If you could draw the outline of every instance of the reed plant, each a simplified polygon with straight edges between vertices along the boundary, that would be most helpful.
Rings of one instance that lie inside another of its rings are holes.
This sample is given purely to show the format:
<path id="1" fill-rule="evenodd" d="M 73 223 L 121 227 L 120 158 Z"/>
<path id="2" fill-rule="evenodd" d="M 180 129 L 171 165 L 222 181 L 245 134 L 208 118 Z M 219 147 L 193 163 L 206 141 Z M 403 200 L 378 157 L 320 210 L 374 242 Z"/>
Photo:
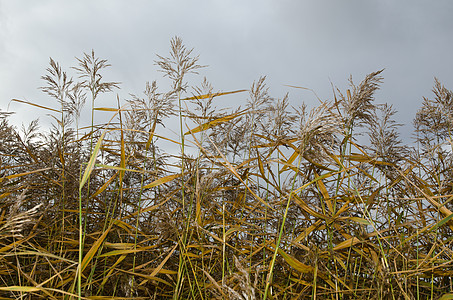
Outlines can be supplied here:
<path id="1" fill-rule="evenodd" d="M 382 83 L 382 70 L 368 74 L 358 85 L 351 80 L 347 90 L 336 89 L 331 101 L 319 99 L 319 104 L 311 109 L 303 103 L 291 107 L 290 93 L 276 99 L 269 94 L 265 77 L 261 77 L 247 89 L 217 91 L 204 77 L 197 86 L 195 74 L 200 71 L 199 58 L 176 37 L 171 40 L 169 56 L 157 56 L 156 64 L 171 83 L 169 91 L 159 91 L 157 81 L 146 83 L 144 92 L 122 99 L 112 93 L 106 95 L 113 98 L 109 107 L 95 106 L 98 95 L 120 89 L 117 82 L 104 80 L 100 72 L 111 64 L 91 53 L 76 60 L 74 80 L 52 58 L 42 90 L 58 101 L 59 106 L 49 106 L 17 99 L 12 100 L 14 105 L 26 105 L 50 114 L 56 123 L 48 130 L 41 130 L 38 120 L 18 129 L 9 124 L 10 113 L 0 111 L 0 266 L 0 295 L 2 299 L 403 299 L 453 299 L 453 183 L 451 141 L 453 93 L 435 79 L 432 99 L 426 98 L 414 119 L 415 137 L 413 145 L 403 145 L 392 105 L 376 103 L 374 95 Z M 80 127 L 80 117 L 87 95 L 91 100 L 91 125 Z M 244 106 L 221 110 L 216 108 L 216 100 L 240 99 Z M 95 115 L 98 110 L 112 114 L 109 122 L 97 125 Z M 170 137 L 168 128 L 176 122 L 179 132 Z"/>

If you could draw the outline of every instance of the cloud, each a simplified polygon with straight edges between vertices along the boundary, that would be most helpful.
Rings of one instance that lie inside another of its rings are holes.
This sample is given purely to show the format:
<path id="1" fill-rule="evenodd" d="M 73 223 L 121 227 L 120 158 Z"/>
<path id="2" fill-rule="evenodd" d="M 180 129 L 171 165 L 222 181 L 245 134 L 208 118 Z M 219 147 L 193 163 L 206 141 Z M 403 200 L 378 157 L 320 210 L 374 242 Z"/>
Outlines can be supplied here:
<path id="1" fill-rule="evenodd" d="M 322 99 L 332 98 L 330 80 L 342 89 L 346 88 L 349 75 L 357 82 L 370 72 L 385 68 L 383 89 L 378 94 L 378 101 L 393 103 L 399 112 L 400 122 L 410 123 L 423 96 L 430 96 L 434 75 L 445 81 L 453 76 L 453 58 L 449 52 L 453 45 L 451 31 L 453 20 L 449 15 L 453 8 L 453 2 L 446 0 L 433 1 L 411 0 L 392 1 L 388 0 L 374 1 L 353 0 L 341 1 L 326 0 L 310 1 L 272 0 L 232 1 L 167 1 L 161 0 L 151 1 L 139 0 L 126 2 L 114 0 L 92 1 L 67 1 L 49 0 L 40 2 L 3 1 L 0 5 L 0 36 L 2 40 L 0 62 L 0 102 L 3 108 L 12 97 L 20 97 L 43 103 L 49 103 L 49 98 L 38 90 L 50 55 L 67 69 L 75 63 L 75 58 L 94 49 L 99 57 L 108 59 L 113 66 L 106 74 L 106 79 L 123 82 L 120 96 L 125 99 L 129 93 L 141 93 L 146 81 L 157 79 L 161 87 L 169 83 L 160 76 L 154 63 L 156 53 L 166 55 L 169 50 L 169 39 L 176 35 L 181 36 L 188 48 L 195 48 L 194 53 L 200 54 L 200 63 L 211 66 L 201 71 L 218 89 L 227 90 L 246 88 L 261 75 L 267 75 L 273 96 L 282 97 L 287 90 L 284 84 L 300 85 L 314 89 Z M 290 89 L 294 105 L 304 101 L 314 104 L 318 101 L 312 94 Z M 202 77 L 191 76 L 193 84 L 200 82 Z M 243 99 L 238 96 L 238 102 L 230 105 L 240 105 Z"/>

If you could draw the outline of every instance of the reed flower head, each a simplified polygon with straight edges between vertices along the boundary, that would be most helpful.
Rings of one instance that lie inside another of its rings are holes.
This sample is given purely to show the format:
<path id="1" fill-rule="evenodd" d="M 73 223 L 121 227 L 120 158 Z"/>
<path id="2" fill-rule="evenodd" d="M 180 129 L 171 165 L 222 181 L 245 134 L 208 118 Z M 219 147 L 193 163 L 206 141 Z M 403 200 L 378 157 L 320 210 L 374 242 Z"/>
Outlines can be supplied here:
<path id="1" fill-rule="evenodd" d="M 0 238 L 13 237 L 22 237 L 22 232 L 25 226 L 33 223 L 34 219 L 39 213 L 39 209 L 43 204 L 37 204 L 32 208 L 25 211 L 21 211 L 21 206 L 24 204 L 26 191 L 23 191 L 19 196 L 14 199 L 9 200 L 11 204 L 6 220 L 0 223 Z"/>
<path id="2" fill-rule="evenodd" d="M 397 129 L 403 125 L 397 123 L 392 117 L 397 113 L 390 104 L 377 105 L 377 110 L 373 112 L 373 117 L 369 125 L 370 131 L 368 134 L 370 139 L 372 150 L 379 159 L 392 163 L 396 163 L 404 158 L 407 154 L 407 149 L 403 146 Z"/>
<path id="3" fill-rule="evenodd" d="M 330 148 L 334 146 L 335 139 L 337 134 L 341 133 L 340 127 L 341 123 L 341 119 L 338 115 L 334 113 L 332 104 L 328 102 L 324 102 L 317 107 L 311 110 L 309 114 L 306 113 L 306 105 L 304 104 L 297 109 L 296 112 L 298 119 L 298 129 L 296 136 L 300 143 L 299 148 L 301 155 L 305 155 L 309 151 L 318 158 L 321 158 L 322 154 L 325 153 L 326 148 Z"/>
<path id="4" fill-rule="evenodd" d="M 340 92 L 341 99 L 340 101 L 346 121 L 347 128 L 351 128 L 354 124 L 359 126 L 370 123 L 373 117 L 373 111 L 375 107 L 373 103 L 375 90 L 378 90 L 383 79 L 380 75 L 384 70 L 379 71 L 368 74 L 362 82 L 357 87 L 353 82 L 351 76 L 349 80 L 352 91 L 352 96 L 348 89 L 347 97 L 344 97 Z"/>
<path id="5" fill-rule="evenodd" d="M 119 88 L 119 82 L 106 82 L 102 80 L 101 70 L 107 68 L 111 66 L 106 59 L 101 59 L 95 56 L 94 50 L 92 50 L 90 54 L 84 53 L 83 58 L 75 58 L 78 62 L 78 67 L 73 67 L 79 74 L 79 76 L 82 80 L 81 85 L 92 93 L 92 100 L 96 99 L 99 94 L 112 91 L 116 88 Z"/>
<path id="6" fill-rule="evenodd" d="M 173 37 L 170 42 L 170 56 L 168 57 L 157 55 L 159 59 L 155 62 L 161 69 L 160 71 L 164 73 L 164 76 L 168 77 L 172 80 L 173 84 L 173 89 L 176 93 L 182 90 L 185 91 L 188 86 L 184 79 L 185 75 L 191 73 L 198 74 L 196 70 L 205 67 L 197 64 L 199 56 L 191 57 L 193 49 L 188 50 L 184 45 L 180 37 Z"/>

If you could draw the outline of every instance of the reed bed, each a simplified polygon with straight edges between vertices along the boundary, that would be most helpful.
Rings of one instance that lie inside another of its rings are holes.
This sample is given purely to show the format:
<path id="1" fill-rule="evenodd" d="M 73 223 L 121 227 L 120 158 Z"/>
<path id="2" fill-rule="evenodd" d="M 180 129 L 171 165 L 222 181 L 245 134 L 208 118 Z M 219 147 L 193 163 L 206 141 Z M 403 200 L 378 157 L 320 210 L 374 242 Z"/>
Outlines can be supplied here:
<path id="1" fill-rule="evenodd" d="M 332 101 L 319 100 L 319 105 L 310 110 L 304 105 L 291 107 L 288 95 L 276 100 L 268 94 L 265 77 L 260 78 L 247 90 L 217 92 L 205 78 L 198 87 L 190 88 L 187 76 L 202 70 L 197 57 L 176 37 L 171 40 L 169 56 L 158 56 L 156 63 L 172 83 L 170 91 L 160 93 L 156 82 L 147 83 L 143 94 L 121 99 L 113 93 L 120 88 L 120 83 L 103 81 L 102 73 L 111 65 L 91 52 L 76 60 L 72 78 L 52 59 L 44 77 L 42 90 L 57 104 L 46 106 L 17 99 L 12 103 L 49 113 L 55 121 L 50 131 L 41 131 L 36 120 L 20 130 L 8 124 L 9 113 L 0 112 L 1 161 L 0 198 L 0 299 L 405 299 L 453 299 L 453 176 L 450 129 L 453 121 L 453 93 L 436 80 L 432 99 L 426 98 L 414 119 L 415 146 L 402 145 L 393 109 L 389 104 L 375 104 L 374 94 L 382 82 L 381 71 L 370 73 L 359 85 L 351 81 L 347 91 L 335 90 Z M 243 106 L 229 111 L 216 109 L 216 99 L 243 98 Z M 79 127 L 80 113 L 87 99 L 91 104 L 91 126 Z M 96 100 L 103 93 L 114 99 L 110 107 L 96 107 Z M 164 126 L 177 121 L 179 133 L 176 138 L 167 136 Z M 101 111 L 111 112 L 111 121 L 97 125 L 95 116 Z"/>

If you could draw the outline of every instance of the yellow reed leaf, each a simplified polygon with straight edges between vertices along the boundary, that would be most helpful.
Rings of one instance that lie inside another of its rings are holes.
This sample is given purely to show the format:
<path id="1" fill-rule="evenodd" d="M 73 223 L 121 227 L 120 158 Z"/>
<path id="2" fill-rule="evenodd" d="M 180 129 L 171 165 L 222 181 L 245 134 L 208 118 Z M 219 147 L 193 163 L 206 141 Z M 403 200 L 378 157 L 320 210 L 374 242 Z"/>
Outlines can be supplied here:
<path id="1" fill-rule="evenodd" d="M 0 291 L 20 292 L 35 292 L 43 290 L 40 288 L 28 286 L 10 286 L 6 287 L 0 287 Z"/>
<path id="2" fill-rule="evenodd" d="M 231 94 L 243 92 L 248 91 L 243 89 L 244 90 L 239 90 L 227 92 L 223 92 L 213 93 L 202 95 L 195 96 L 181 99 L 182 100 L 189 100 L 202 99 L 213 98 L 219 96 Z"/>
<path id="3" fill-rule="evenodd" d="M 87 181 L 91 174 L 95 164 L 96 159 L 100 149 L 101 144 L 106 132 L 103 132 L 103 133 L 96 144 L 92 154 L 86 168 L 79 186 L 79 189 L 83 189 L 82 188 Z"/>
<path id="4" fill-rule="evenodd" d="M 312 273 L 314 269 L 313 267 L 305 264 L 301 262 L 294 257 L 288 254 L 281 249 L 279 247 L 278 252 L 290 266 L 299 272 L 304 273 Z"/>
<path id="5" fill-rule="evenodd" d="M 337 251 L 342 249 L 351 247 L 361 242 L 358 238 L 354 237 L 352 237 L 342 242 L 333 248 L 334 251 Z"/>
<path id="6" fill-rule="evenodd" d="M 232 120 L 246 113 L 248 111 L 244 110 L 243 111 L 232 114 L 219 118 L 213 120 L 206 123 L 202 124 L 191 130 L 187 131 L 184 135 L 192 134 L 204 131 L 208 129 L 227 122 Z"/>
<path id="7" fill-rule="evenodd" d="M 11 179 L 24 176 L 27 175 L 36 173 L 44 171 L 51 169 L 52 168 L 43 168 L 45 169 L 40 169 L 32 171 L 16 174 L 11 175 L 4 177 L 7 179 Z M 1 178 L 0 181 L 1 182 L 4 178 Z"/>
<path id="8" fill-rule="evenodd" d="M 101 111 L 109 111 L 116 112 L 120 110 L 117 108 L 112 108 L 101 107 L 97 108 L 94 108 L 94 110 Z"/>
<path id="9" fill-rule="evenodd" d="M 371 225 L 371 223 L 367 220 L 363 218 L 357 217 L 349 217 L 346 219 L 349 219 L 355 222 L 365 225 Z"/>
<path id="10" fill-rule="evenodd" d="M 61 113 L 61 111 L 59 110 L 44 106 L 40 105 L 30 102 L 22 100 L 17 99 L 13 99 L 10 101 L 22 103 L 34 106 L 40 108 L 52 111 L 59 113 Z"/>
<path id="11" fill-rule="evenodd" d="M 297 150 L 295 150 L 293 154 L 291 156 L 286 162 L 284 166 L 280 171 L 280 173 L 284 172 L 285 171 L 290 168 L 290 167 L 296 158 L 299 156 L 300 152 Z"/>
<path id="12" fill-rule="evenodd" d="M 111 229 L 111 226 L 109 226 L 95 242 L 85 256 L 82 261 L 81 267 L 80 271 L 83 272 L 84 270 L 88 265 L 94 257 L 99 248 L 102 244 L 107 235 Z"/>
<path id="13" fill-rule="evenodd" d="M 143 186 L 143 189 L 155 187 L 173 180 L 179 177 L 181 177 L 181 174 L 173 174 L 175 175 L 171 175 L 160 178 L 154 181 L 147 185 Z"/>

